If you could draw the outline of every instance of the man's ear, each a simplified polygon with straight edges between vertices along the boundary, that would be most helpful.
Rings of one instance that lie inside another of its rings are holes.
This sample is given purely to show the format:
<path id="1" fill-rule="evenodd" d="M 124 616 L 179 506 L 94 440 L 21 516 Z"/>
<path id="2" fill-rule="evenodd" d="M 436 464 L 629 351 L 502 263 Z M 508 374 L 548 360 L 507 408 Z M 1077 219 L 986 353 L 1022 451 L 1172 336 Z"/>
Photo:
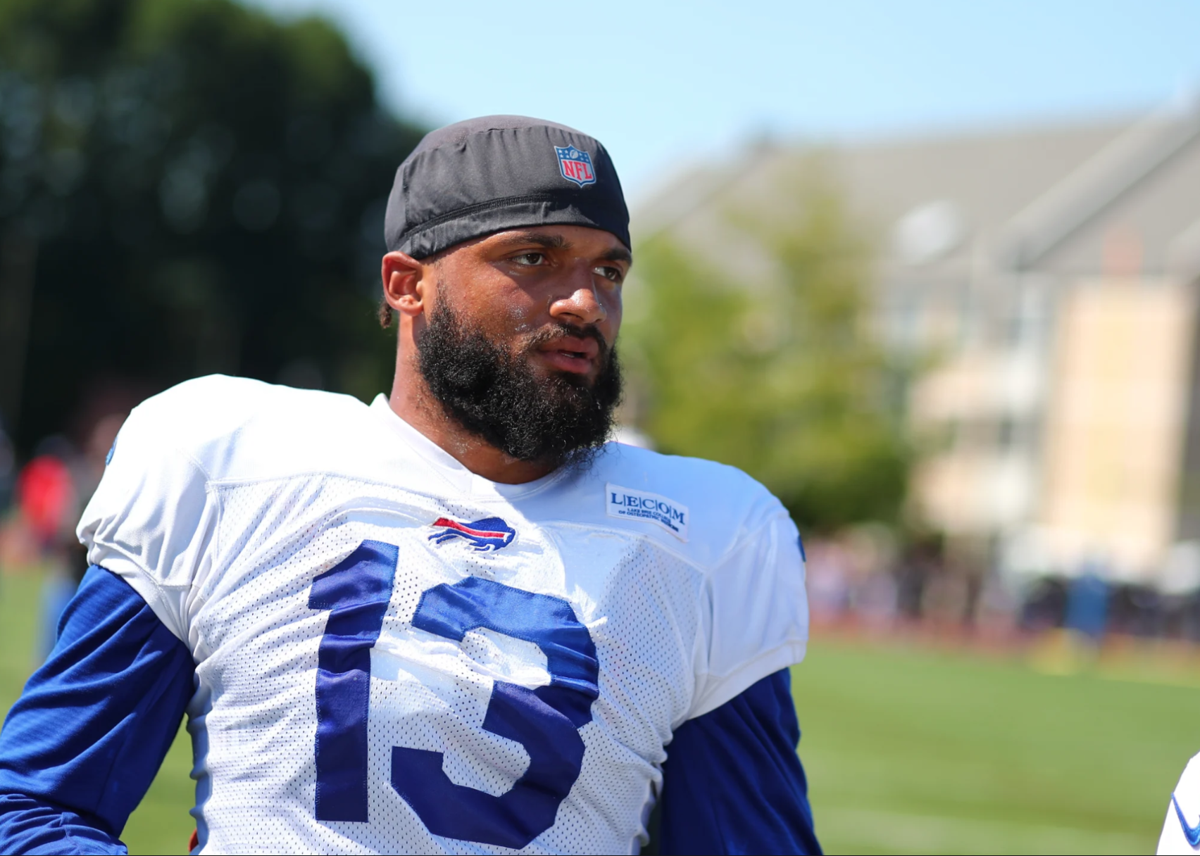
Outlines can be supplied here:
<path id="1" fill-rule="evenodd" d="M 398 312 L 406 315 L 415 316 L 424 312 L 427 286 L 426 278 L 430 269 L 427 265 L 402 252 L 390 252 L 382 257 L 381 275 L 385 302 Z"/>

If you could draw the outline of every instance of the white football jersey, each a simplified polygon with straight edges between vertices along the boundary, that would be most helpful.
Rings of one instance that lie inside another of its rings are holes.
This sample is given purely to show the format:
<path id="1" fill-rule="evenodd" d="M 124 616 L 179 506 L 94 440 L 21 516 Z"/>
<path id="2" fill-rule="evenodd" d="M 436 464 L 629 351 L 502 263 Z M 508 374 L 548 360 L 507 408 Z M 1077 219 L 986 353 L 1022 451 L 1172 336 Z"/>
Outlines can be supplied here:
<path id="1" fill-rule="evenodd" d="M 1200 754 L 1189 761 L 1173 793 L 1167 808 L 1163 829 L 1157 847 L 1157 854 L 1200 854 Z"/>
<path id="2" fill-rule="evenodd" d="M 197 689 L 187 715 L 194 746 L 199 852 L 496 853 L 637 852 L 674 728 L 725 703 L 760 679 L 803 658 L 807 633 L 804 569 L 797 531 L 781 504 L 755 481 L 731 467 L 609 443 L 588 467 L 566 467 L 528 485 L 499 485 L 475 475 L 395 415 L 382 395 L 369 407 L 350 397 L 217 376 L 186 382 L 138 406 L 121 431 L 106 473 L 79 526 L 91 561 L 124 578 L 195 656 Z"/>

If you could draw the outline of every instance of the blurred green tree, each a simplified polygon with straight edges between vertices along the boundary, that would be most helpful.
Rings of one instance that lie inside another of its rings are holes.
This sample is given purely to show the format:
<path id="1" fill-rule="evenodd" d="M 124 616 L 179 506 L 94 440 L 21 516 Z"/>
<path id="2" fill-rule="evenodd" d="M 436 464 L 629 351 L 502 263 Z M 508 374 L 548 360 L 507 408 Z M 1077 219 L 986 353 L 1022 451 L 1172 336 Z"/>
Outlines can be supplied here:
<path id="1" fill-rule="evenodd" d="M 814 166 L 796 179 L 795 210 L 768 218 L 740 211 L 728 211 L 728 229 L 742 231 L 770 262 L 771 275 L 754 282 L 739 282 L 739 259 L 711 247 L 692 249 L 664 234 L 637 245 L 636 279 L 627 298 L 634 305 L 622 341 L 631 366 L 635 400 L 644 402 L 637 419 L 662 451 L 710 458 L 739 467 L 761 481 L 781 499 L 803 529 L 827 530 L 862 521 L 897 522 L 902 514 L 911 457 L 896 396 L 897 368 L 873 340 L 868 311 L 869 245 L 851 225 L 837 191 Z"/>
<path id="2" fill-rule="evenodd" d="M 382 214 L 395 168 L 421 136 L 417 126 L 390 117 L 377 102 L 372 76 L 332 25 L 315 17 L 283 22 L 222 0 L 0 0 L 0 407 L 25 452 L 40 437 L 65 428 L 76 405 L 104 378 L 134 379 L 149 392 L 201 373 L 226 372 L 327 387 L 366 396 L 384 388 L 391 376 L 391 343 L 380 333 L 373 313 L 382 240 Z"/>

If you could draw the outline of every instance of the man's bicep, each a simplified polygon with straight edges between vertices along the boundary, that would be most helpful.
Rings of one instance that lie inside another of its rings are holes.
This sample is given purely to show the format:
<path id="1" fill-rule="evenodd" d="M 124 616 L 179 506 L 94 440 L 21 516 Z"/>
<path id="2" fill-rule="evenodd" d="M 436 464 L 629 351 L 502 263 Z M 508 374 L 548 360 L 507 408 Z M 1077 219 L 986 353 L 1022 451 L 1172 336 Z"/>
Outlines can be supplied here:
<path id="1" fill-rule="evenodd" d="M 676 730 L 665 763 L 659 827 L 659 853 L 820 853 L 814 831 L 804 771 L 795 752 L 800 733 L 790 693 L 790 676 L 785 669 L 768 676 L 717 709 L 684 723 Z"/>
<path id="2" fill-rule="evenodd" d="M 24 849 L 46 836 L 64 843 L 65 829 L 80 823 L 110 838 L 110 847 L 120 848 L 118 837 L 128 817 L 150 785 L 173 740 L 193 688 L 194 664 L 189 650 L 157 618 L 142 598 L 123 580 L 100 567 L 92 567 L 63 617 L 60 637 L 49 659 L 30 679 L 0 732 L 0 794 L 15 798 L 0 804 L 0 852 L 13 852 L 13 835 L 21 834 Z M 53 819 L 54 810 L 62 810 L 60 819 Z M 84 850 L 74 852 L 123 852 Z"/>

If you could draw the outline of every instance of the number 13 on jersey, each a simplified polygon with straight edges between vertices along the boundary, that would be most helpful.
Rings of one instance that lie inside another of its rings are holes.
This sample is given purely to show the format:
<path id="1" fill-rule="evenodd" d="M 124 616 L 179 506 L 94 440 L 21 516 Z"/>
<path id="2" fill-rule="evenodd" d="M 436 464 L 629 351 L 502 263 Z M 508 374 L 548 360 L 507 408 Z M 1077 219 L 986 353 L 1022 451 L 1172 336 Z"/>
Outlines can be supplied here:
<path id="1" fill-rule="evenodd" d="M 535 690 L 496 680 L 482 726 L 485 731 L 519 742 L 531 756 L 528 769 L 506 794 L 495 796 L 451 782 L 442 769 L 443 753 L 395 746 L 391 751 L 391 784 L 433 835 L 519 849 L 553 825 L 558 809 L 580 774 L 585 747 L 578 730 L 591 721 L 591 705 L 598 695 L 598 664 L 591 636 L 564 599 L 520 590 L 482 578 L 470 577 L 452 585 L 441 584 L 423 592 L 411 622 L 414 627 L 460 643 L 471 630 L 483 628 L 537 644 L 546 656 L 551 683 Z M 316 818 L 321 821 L 368 822 L 368 719 L 370 688 L 370 651 L 379 637 L 392 592 L 399 550 L 398 546 L 368 539 L 337 565 L 313 580 L 308 607 L 331 612 L 320 644 L 316 685 Z"/>

